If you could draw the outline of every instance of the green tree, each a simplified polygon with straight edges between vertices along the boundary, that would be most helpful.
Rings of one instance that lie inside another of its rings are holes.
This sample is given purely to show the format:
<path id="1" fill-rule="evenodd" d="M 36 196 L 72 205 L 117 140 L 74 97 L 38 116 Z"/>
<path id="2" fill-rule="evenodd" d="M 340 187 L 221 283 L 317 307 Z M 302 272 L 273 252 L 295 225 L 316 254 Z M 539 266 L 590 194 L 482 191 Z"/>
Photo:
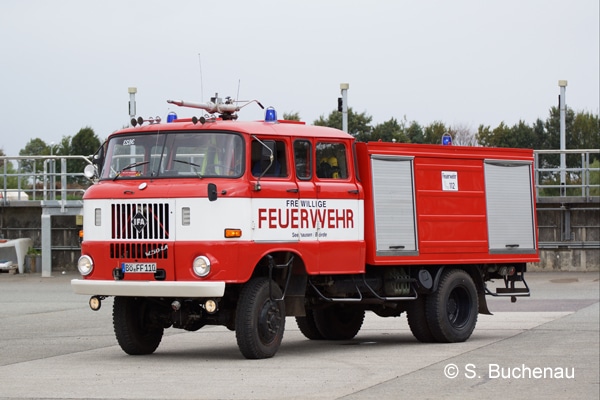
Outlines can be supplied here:
<path id="1" fill-rule="evenodd" d="M 63 136 L 60 143 L 54 147 L 53 155 L 68 155 L 72 154 L 71 144 L 71 140 L 72 140 L 71 136 Z"/>
<path id="2" fill-rule="evenodd" d="M 369 141 L 372 129 L 371 125 L 372 118 L 371 116 L 367 116 L 365 112 L 358 114 L 355 113 L 351 107 L 348 108 L 348 127 L 349 133 L 355 137 L 359 141 Z M 320 116 L 319 119 L 314 121 L 313 125 L 330 127 L 340 129 L 342 129 L 342 114 L 336 110 L 331 112 L 327 118 Z"/>
<path id="3" fill-rule="evenodd" d="M 436 121 L 428 125 L 424 130 L 424 138 L 423 143 L 432 144 L 441 144 L 443 134 L 448 133 L 448 130 L 444 123 L 440 121 Z"/>
<path id="4" fill-rule="evenodd" d="M 546 131 L 544 121 L 538 118 L 534 124 L 533 125 L 532 130 L 533 128 L 534 142 L 534 149 L 542 149 L 543 143 L 546 133 Z"/>
<path id="5" fill-rule="evenodd" d="M 594 187 L 590 188 L 590 195 L 593 196 L 600 196 L 600 187 L 597 186 L 600 185 L 600 171 L 596 170 L 594 171 L 590 171 L 590 183 L 591 185 L 595 185 L 597 187 Z M 596 169 L 600 168 L 600 159 L 596 159 L 593 163 L 591 163 L 590 167 Z"/>
<path id="6" fill-rule="evenodd" d="M 291 112 L 289 113 L 285 113 L 283 114 L 283 118 L 284 120 L 293 121 L 301 121 L 300 116 L 298 112 Z"/>
<path id="7" fill-rule="evenodd" d="M 571 109 L 567 107 L 565 119 L 565 149 L 598 149 L 600 145 L 599 134 L 600 130 L 598 116 L 587 112 L 580 112 L 576 113 Z M 552 107 L 549 111 L 549 115 L 544 124 L 544 133 L 543 138 L 539 141 L 541 149 L 560 149 L 560 111 L 558 107 Z M 557 153 L 553 155 L 544 155 L 542 161 L 544 166 L 549 167 L 560 167 L 560 157 Z M 581 156 L 578 154 L 571 154 L 566 156 L 566 168 L 576 168 L 581 167 Z M 597 154 L 592 154 L 591 162 L 599 158 Z"/>
<path id="8" fill-rule="evenodd" d="M 14 167 L 12 162 L 8 160 L 0 159 L 0 173 L 3 177 L 3 179 L 0 183 L 0 191 L 4 189 L 5 186 L 8 189 L 14 189 L 18 188 L 18 178 L 15 176 L 11 176 L 17 172 Z M 0 157 L 5 156 L 4 150 L 0 147 Z"/>
<path id="9" fill-rule="evenodd" d="M 560 149 L 560 111 L 558 107 L 552 107 L 549 111 L 549 115 L 545 123 L 545 136 L 541 143 L 541 149 Z M 571 142 L 571 138 L 568 133 L 572 131 L 573 122 L 575 118 L 575 114 L 573 110 L 567 107 L 565 122 L 565 130 L 566 134 L 565 136 L 566 148 L 577 148 L 577 146 L 572 146 Z"/>
<path id="10" fill-rule="evenodd" d="M 20 156 L 31 156 L 48 155 L 50 152 L 49 147 L 41 138 L 35 138 L 30 140 L 26 145 L 19 153 Z M 33 184 L 36 184 L 38 180 L 42 179 L 42 175 L 44 168 L 44 160 L 21 160 L 19 167 L 20 171 L 34 176 L 34 180 Z"/>
<path id="11" fill-rule="evenodd" d="M 424 133 L 423 129 L 420 124 L 413 120 L 406 130 L 406 135 L 410 143 L 424 143 Z"/>
<path id="12" fill-rule="evenodd" d="M 70 140 L 70 155 L 78 155 L 89 156 L 94 154 L 101 144 L 101 142 L 91 127 L 84 127 Z M 81 173 L 88 163 L 84 160 L 70 160 L 67 169 L 69 173 Z M 85 183 L 87 178 L 81 177 L 73 178 L 73 181 L 79 183 Z"/>
<path id="13" fill-rule="evenodd" d="M 404 143 L 410 142 L 405 133 L 405 120 L 400 124 L 395 118 L 391 118 L 390 120 L 376 126 L 373 129 L 370 136 L 370 140 L 375 141 L 379 141 L 390 142 L 394 141 Z"/>
<path id="14" fill-rule="evenodd" d="M 571 146 L 577 146 L 571 148 L 584 149 L 600 149 L 600 127 L 598 115 L 594 115 L 588 112 L 578 112 L 575 116 L 569 134 Z M 598 153 L 591 155 L 591 159 L 590 162 L 599 159 Z"/>
<path id="15" fill-rule="evenodd" d="M 503 121 L 494 129 L 490 131 L 489 127 L 480 126 L 478 130 L 477 137 L 478 142 L 483 146 L 492 147 L 528 148 L 533 149 L 537 142 L 537 138 L 534 129 L 521 120 L 516 124 L 511 127 L 507 126 Z"/>

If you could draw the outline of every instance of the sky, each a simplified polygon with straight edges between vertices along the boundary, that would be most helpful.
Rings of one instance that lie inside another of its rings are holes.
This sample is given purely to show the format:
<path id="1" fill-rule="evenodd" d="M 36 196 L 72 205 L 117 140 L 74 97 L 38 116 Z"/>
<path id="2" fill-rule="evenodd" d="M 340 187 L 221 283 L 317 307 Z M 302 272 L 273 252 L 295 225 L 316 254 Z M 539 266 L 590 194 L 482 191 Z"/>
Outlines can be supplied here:
<path id="1" fill-rule="evenodd" d="M 567 80 L 566 101 L 568 108 L 598 114 L 600 93 L 599 36 L 599 0 L 360 0 L 233 0 L 213 2 L 197 0 L 101 0 L 1 0 L 0 7 L 0 148 L 9 156 L 17 155 L 31 139 L 40 138 L 49 145 L 90 126 L 101 140 L 129 123 L 128 87 L 137 87 L 136 104 L 137 116 L 166 118 L 170 110 L 184 118 L 199 114 L 199 110 L 180 108 L 166 103 L 167 98 L 206 103 L 213 96 L 259 101 L 265 106 L 275 106 L 280 118 L 286 113 L 296 113 L 309 124 L 337 109 L 341 83 L 349 83 L 348 102 L 353 111 L 371 116 L 373 126 L 394 118 L 427 125 L 435 121 L 476 130 L 480 124 L 495 127 L 502 122 L 511 126 L 522 120 L 529 124 L 548 117 L 550 107 L 558 105 L 559 80 Z M 239 119 L 248 120 L 262 119 L 265 112 L 253 103 L 240 110 Z"/>

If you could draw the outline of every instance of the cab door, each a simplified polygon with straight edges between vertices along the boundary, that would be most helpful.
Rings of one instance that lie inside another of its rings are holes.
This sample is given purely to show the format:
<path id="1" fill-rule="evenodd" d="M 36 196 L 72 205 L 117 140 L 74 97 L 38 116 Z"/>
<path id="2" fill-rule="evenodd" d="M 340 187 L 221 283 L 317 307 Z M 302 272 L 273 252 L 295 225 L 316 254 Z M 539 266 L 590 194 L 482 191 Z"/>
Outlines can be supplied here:
<path id="1" fill-rule="evenodd" d="M 314 144 L 310 139 L 304 138 L 300 138 L 293 141 L 294 165 L 297 187 L 298 185 L 298 199 L 297 208 L 299 220 L 298 226 L 299 230 L 299 240 L 306 267 L 308 273 L 319 273 L 320 258 L 318 238 L 318 232 L 314 222 L 311 218 L 310 209 L 310 205 L 316 202 L 317 198 L 316 192 L 316 188 L 313 177 L 315 173 L 314 166 Z"/>
<path id="2" fill-rule="evenodd" d="M 336 141 L 315 139 L 315 183 L 316 201 L 310 204 L 310 215 L 316 222 L 316 233 L 319 243 L 320 265 L 320 273 L 359 273 L 364 271 L 364 257 L 365 253 L 363 211 L 363 196 L 358 184 L 349 141 Z"/>
<path id="3" fill-rule="evenodd" d="M 251 142 L 250 173 L 251 177 L 250 181 L 254 188 L 252 192 L 252 209 L 253 241 L 258 242 L 297 242 L 299 238 L 299 233 L 297 209 L 298 203 L 298 187 L 295 181 L 289 153 L 290 144 L 288 140 L 279 138 L 275 140 L 268 138 L 255 137 Z"/>

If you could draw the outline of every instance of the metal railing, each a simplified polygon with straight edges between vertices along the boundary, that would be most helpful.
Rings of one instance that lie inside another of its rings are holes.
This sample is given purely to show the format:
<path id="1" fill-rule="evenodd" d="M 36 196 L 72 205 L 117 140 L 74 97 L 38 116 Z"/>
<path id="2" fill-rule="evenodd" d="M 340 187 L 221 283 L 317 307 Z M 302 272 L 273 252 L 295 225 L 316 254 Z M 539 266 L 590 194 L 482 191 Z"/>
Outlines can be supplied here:
<path id="1" fill-rule="evenodd" d="M 0 190 L 0 205 L 6 205 L 16 201 L 58 201 L 62 202 L 81 199 L 85 190 L 92 183 L 83 175 L 83 168 L 78 172 L 67 172 L 76 159 L 91 165 L 90 157 L 82 156 L 58 156 L 0 156 L 0 172 L 2 179 Z"/>
<path id="2" fill-rule="evenodd" d="M 589 202 L 600 195 L 600 168 L 592 166 L 593 162 L 600 159 L 600 150 L 592 149 L 580 149 L 576 150 L 534 150 L 534 164 L 537 198 L 544 197 L 568 197 Z M 562 168 L 556 164 L 563 153 L 566 157 L 566 165 Z"/>
<path id="3" fill-rule="evenodd" d="M 92 183 L 84 177 L 83 172 L 68 173 L 68 163 L 74 160 L 83 160 L 91 165 L 90 157 L 82 156 L 0 156 L 0 173 L 2 177 L 2 186 L 0 186 L 0 206 L 14 201 L 41 200 L 47 201 L 75 199 L 81 199 L 84 191 Z M 580 150 L 534 150 L 534 163 L 537 198 L 544 197 L 575 197 L 588 202 L 600 195 L 600 168 L 592 166 L 593 161 L 600 158 L 600 150 L 592 149 Z M 564 169 L 557 165 L 560 154 L 566 154 L 567 164 Z M 562 170 L 566 178 L 564 183 L 560 182 Z M 11 172 L 7 166 L 10 162 L 13 167 Z"/>

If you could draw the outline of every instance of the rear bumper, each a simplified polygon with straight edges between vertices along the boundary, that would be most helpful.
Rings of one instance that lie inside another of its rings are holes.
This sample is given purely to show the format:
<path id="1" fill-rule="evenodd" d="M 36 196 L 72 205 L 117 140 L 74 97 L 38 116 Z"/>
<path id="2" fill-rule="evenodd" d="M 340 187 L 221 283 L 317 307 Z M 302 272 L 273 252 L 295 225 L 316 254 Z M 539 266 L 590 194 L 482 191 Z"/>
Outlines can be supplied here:
<path id="1" fill-rule="evenodd" d="M 104 280 L 95 280 L 73 279 L 71 282 L 71 286 L 75 294 L 92 295 L 119 296 L 158 297 L 223 297 L 225 289 L 225 282 L 200 282 L 178 281 L 126 281 Z"/>

